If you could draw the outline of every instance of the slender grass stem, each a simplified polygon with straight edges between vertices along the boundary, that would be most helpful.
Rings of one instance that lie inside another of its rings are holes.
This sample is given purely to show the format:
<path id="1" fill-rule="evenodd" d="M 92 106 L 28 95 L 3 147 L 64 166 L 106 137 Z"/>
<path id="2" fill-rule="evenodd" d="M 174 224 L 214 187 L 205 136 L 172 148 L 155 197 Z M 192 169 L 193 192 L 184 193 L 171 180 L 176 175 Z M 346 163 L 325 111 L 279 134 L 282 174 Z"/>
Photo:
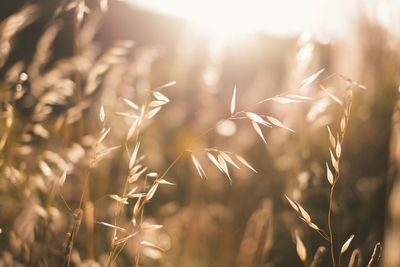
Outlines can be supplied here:
<path id="1" fill-rule="evenodd" d="M 335 263 L 334 248 L 333 234 L 332 225 L 332 211 L 334 196 L 334 190 L 337 183 L 340 177 L 340 167 L 339 169 L 341 157 L 338 157 L 337 161 L 338 166 L 338 170 L 336 170 L 336 172 L 333 183 L 330 189 L 329 203 L 328 218 L 329 237 L 330 247 L 331 256 L 333 267 L 337 266 L 336 265 Z M 346 131 L 350 116 L 352 104 L 352 98 L 351 94 L 349 95 L 348 96 L 348 100 L 347 105 L 345 108 L 345 125 L 343 129 L 341 129 L 341 131 L 340 140 L 336 140 L 340 145 L 342 147 L 346 132 Z M 348 90 L 350 90 L 349 84 L 346 90 L 350 91 Z M 339 267 L 340 265 L 340 258 L 341 254 L 339 257 Z"/>
<path id="2" fill-rule="evenodd" d="M 80 54 L 80 37 L 79 39 L 81 23 L 78 18 L 78 9 L 76 6 L 74 14 L 74 21 L 73 32 L 74 36 L 73 45 L 73 51 L 76 63 L 74 72 L 73 76 L 75 85 L 74 96 L 75 103 L 79 108 L 81 101 L 81 75 L 79 69 L 78 60 L 77 60 Z M 84 201 L 85 207 L 89 197 L 90 192 L 89 189 L 89 183 L 90 167 L 86 173 L 82 171 L 82 181 L 83 187 L 79 207 L 81 210 Z M 86 230 L 87 253 L 89 258 L 92 259 L 94 258 L 93 225 L 88 225 L 87 219 L 86 222 Z M 81 115 L 77 122 L 77 139 L 80 140 L 84 133 L 83 119 Z M 73 244 L 75 238 L 71 238 L 71 248 L 68 254 L 67 267 L 69 267 Z M 65 2 L 63 0 L 62 4 L 63 6 Z"/>
<path id="3" fill-rule="evenodd" d="M 332 215 L 333 196 L 334 190 L 334 186 L 336 183 L 335 181 L 334 183 L 330 190 L 329 206 L 328 217 L 328 222 L 329 234 L 329 238 L 330 246 L 331 256 L 333 267 L 335 267 L 334 249 L 332 225 L 331 219 Z M 337 179 L 334 180 L 336 181 Z"/>

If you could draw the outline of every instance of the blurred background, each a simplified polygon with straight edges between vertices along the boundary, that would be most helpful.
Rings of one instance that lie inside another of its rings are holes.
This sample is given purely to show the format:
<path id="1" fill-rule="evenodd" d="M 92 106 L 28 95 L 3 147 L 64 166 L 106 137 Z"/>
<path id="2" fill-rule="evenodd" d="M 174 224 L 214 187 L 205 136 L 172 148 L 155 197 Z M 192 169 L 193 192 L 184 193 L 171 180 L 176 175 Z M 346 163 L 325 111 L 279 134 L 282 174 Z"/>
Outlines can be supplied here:
<path id="1" fill-rule="evenodd" d="M 6 119 L 7 103 L 13 103 L 15 127 L 8 134 L 7 144 L 1 152 L 0 213 L 0 266 L 58 266 L 62 263 L 67 232 L 73 219 L 63 201 L 56 195 L 53 203 L 46 206 L 51 190 L 51 179 L 43 177 L 43 166 L 38 168 L 38 161 L 60 156 L 68 167 L 69 174 L 61 192 L 71 209 L 78 207 L 82 189 L 80 176 L 85 167 L 95 139 L 102 126 L 98 119 L 99 105 L 104 104 L 110 134 L 105 141 L 108 146 L 123 145 L 132 120 L 115 116 L 112 112 L 130 112 L 119 97 L 125 97 L 139 104 L 145 101 L 147 91 L 174 80 L 177 84 L 161 90 L 171 101 L 141 130 L 141 153 L 146 155 L 144 162 L 150 171 L 163 172 L 190 143 L 195 151 L 213 147 L 242 155 L 257 171 L 230 168 L 232 183 L 209 161 L 204 153 L 196 153 L 209 178 L 204 181 L 198 176 L 189 156 L 181 158 L 166 176 L 175 186 L 161 186 L 145 210 L 145 221 L 165 226 L 144 236 L 166 250 L 142 250 L 141 266 L 303 266 L 297 253 L 294 232 L 299 232 L 307 251 L 306 267 L 310 265 L 317 247 L 330 245 L 301 220 L 285 199 L 284 194 L 299 202 L 318 226 L 326 231 L 329 200 L 329 184 L 326 178 L 325 162 L 330 162 L 327 124 L 336 134 L 343 111 L 319 86 L 320 83 L 339 99 L 344 99 L 346 83 L 338 74 L 343 75 L 365 86 L 366 90 L 354 86 L 353 108 L 342 149 L 341 178 L 334 192 L 333 227 L 336 253 L 351 234 L 355 235 L 350 249 L 360 248 L 365 266 L 377 242 L 382 242 L 387 258 L 383 266 L 399 266 L 400 261 L 395 252 L 400 246 L 398 223 L 398 194 L 390 194 L 397 181 L 398 154 L 396 104 L 399 91 L 400 3 L 394 0 L 336 1 L 307 0 L 301 1 L 189 1 L 173 0 L 167 1 L 141 0 L 109 1 L 107 12 L 100 12 L 100 0 L 87 0 L 88 13 L 84 15 L 80 30 L 82 87 L 89 83 L 91 70 L 113 46 L 127 49 L 108 66 L 92 93 L 82 100 L 82 117 L 74 117 L 74 97 L 66 92 L 74 88 L 73 74 L 65 60 L 74 55 L 74 12 L 67 9 L 55 18 L 55 11 L 64 1 L 3 0 L 0 4 L 0 22 L 29 4 L 37 6 L 31 20 L 12 40 L 12 49 L 0 70 L 2 113 Z M 90 198 L 95 221 L 111 222 L 117 205 L 107 195 L 121 193 L 126 176 L 129 159 L 124 149 L 119 149 L 97 165 L 90 174 Z M 59 85 L 63 102 L 44 102 L 52 111 L 42 111 L 41 100 L 49 85 L 33 80 L 22 83 L 25 93 L 19 98 L 7 101 L 17 88 L 10 75 L 18 62 L 24 62 L 18 70 L 28 72 L 43 35 L 51 25 L 58 25 L 48 49 L 52 51 L 41 69 L 44 76 L 56 68 L 62 73 L 51 85 Z M 280 104 L 269 101 L 253 107 L 251 112 L 273 116 L 295 131 L 291 132 L 281 128 L 261 128 L 268 144 L 265 145 L 247 120 L 231 120 L 213 127 L 230 116 L 229 109 L 234 87 L 237 88 L 237 111 L 265 99 L 290 91 L 312 99 L 303 103 Z M 83 222 L 74 246 L 73 263 L 78 266 L 92 257 L 103 267 L 110 247 L 112 230 L 94 223 L 94 256 L 87 252 L 87 230 Z M 133 266 L 137 245 L 132 239 L 121 254 L 114 266 Z M 324 68 L 314 83 L 300 88 L 302 80 Z M 390 249 L 385 250 L 385 233 L 395 237 L 388 241 Z M 347 266 L 351 253 L 342 255 L 342 265 Z M 130 203 L 123 223 L 129 219 L 134 202 Z M 328 253 L 323 266 L 331 265 Z M 39 122 L 48 134 L 34 126 Z M 59 79 L 65 75 L 73 84 Z M 212 127 L 208 135 L 197 137 Z M 45 207 L 43 217 L 37 207 Z M 43 224 L 50 229 L 41 233 Z M 54 176 L 62 171 L 55 167 Z M 129 45 L 120 41 L 132 40 Z"/>

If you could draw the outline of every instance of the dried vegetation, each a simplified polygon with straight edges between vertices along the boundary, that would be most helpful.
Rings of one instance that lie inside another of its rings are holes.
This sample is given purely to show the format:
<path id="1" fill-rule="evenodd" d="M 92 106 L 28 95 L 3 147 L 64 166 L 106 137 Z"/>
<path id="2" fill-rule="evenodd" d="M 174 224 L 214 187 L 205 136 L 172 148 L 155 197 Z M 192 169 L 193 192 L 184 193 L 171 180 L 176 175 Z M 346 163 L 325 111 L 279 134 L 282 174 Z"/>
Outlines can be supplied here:
<path id="1" fill-rule="evenodd" d="M 206 122 L 193 111 L 192 129 L 180 129 L 173 121 L 180 120 L 176 110 L 168 113 L 170 106 L 181 104 L 191 110 L 201 102 L 192 94 L 192 100 L 182 100 L 174 90 L 177 85 L 172 81 L 151 90 L 150 70 L 159 53 L 157 48 L 136 47 L 132 40 L 115 41 L 111 47 L 105 48 L 95 42 L 95 36 L 103 16 L 109 11 L 108 0 L 102 0 L 89 7 L 84 0 L 60 1 L 36 45 L 31 61 L 8 61 L 18 34 L 40 17 L 40 5 L 28 4 L 0 22 L 1 111 L 0 132 L 0 266 L 290 266 L 361 266 L 367 259 L 369 267 L 378 266 L 383 243 L 384 253 L 383 266 L 399 266 L 398 191 L 398 106 L 393 116 L 390 165 L 394 188 L 390 192 L 386 242 L 382 241 L 381 224 L 368 230 L 357 227 L 361 220 L 374 220 L 368 212 L 369 198 L 383 187 L 386 171 L 369 179 L 352 160 L 361 164 L 354 153 L 364 153 L 361 142 L 355 141 L 356 148 L 350 144 L 362 132 L 350 130 L 359 118 L 367 118 L 368 103 L 358 103 L 371 91 L 348 77 L 321 69 L 302 81 L 289 82 L 292 90 L 277 93 L 273 96 L 253 95 L 238 85 L 222 96 L 226 104 L 219 106 Z M 54 57 L 52 48 L 56 39 L 67 26 L 73 29 L 72 54 L 67 57 Z M 288 208 L 293 209 L 298 216 L 316 235 L 294 219 Z M 297 71 L 304 76 L 307 61 L 297 62 Z M 311 44 L 299 42 L 299 54 Z M 327 137 L 320 129 L 327 124 Z M 355 105 L 358 117 L 351 116 Z M 372 254 L 364 259 L 362 252 Z M 227 179 L 217 179 L 221 175 Z"/>

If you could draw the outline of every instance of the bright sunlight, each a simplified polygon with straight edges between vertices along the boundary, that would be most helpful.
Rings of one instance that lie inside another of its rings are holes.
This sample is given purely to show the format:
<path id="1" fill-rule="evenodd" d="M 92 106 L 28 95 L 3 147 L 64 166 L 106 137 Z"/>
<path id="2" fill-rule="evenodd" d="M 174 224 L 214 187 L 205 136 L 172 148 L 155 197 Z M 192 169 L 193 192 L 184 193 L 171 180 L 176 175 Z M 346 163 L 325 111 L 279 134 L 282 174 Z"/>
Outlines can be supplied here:
<path id="1" fill-rule="evenodd" d="M 295 1 L 288 0 L 276 1 L 254 0 L 249 1 L 243 0 L 237 0 L 233 1 L 223 0 L 216 1 L 212 0 L 195 1 L 173 0 L 168 1 L 148 0 L 131 0 L 132 3 L 152 10 L 184 19 L 194 24 L 201 29 L 212 34 L 221 36 L 230 37 L 243 34 L 257 32 L 265 32 L 274 35 L 290 35 L 297 34 L 304 31 L 310 31 L 316 33 L 325 33 L 334 34 L 343 30 L 347 22 L 348 13 L 355 8 L 353 5 L 342 0 L 338 1 L 323 1 L 317 0 Z"/>

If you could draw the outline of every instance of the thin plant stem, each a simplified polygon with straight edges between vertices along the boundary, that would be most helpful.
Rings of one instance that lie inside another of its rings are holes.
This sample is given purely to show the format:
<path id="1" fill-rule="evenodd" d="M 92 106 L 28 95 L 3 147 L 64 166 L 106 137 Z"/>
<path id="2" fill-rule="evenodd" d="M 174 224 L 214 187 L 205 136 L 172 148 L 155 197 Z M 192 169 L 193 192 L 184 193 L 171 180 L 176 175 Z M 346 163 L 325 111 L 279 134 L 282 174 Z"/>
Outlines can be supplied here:
<path id="1" fill-rule="evenodd" d="M 335 267 L 334 249 L 333 244 L 333 238 L 332 225 L 331 218 L 333 201 L 334 185 L 337 183 L 334 182 L 330 190 L 329 206 L 328 215 L 328 219 L 329 237 L 330 247 L 332 263 L 333 263 L 333 267 Z M 338 178 L 337 176 L 335 180 L 336 181 L 337 177 Z"/>
<path id="2" fill-rule="evenodd" d="M 79 60 L 78 60 L 80 53 L 80 40 L 79 36 L 81 27 L 80 22 L 78 18 L 78 9 L 76 6 L 74 14 L 74 21 L 73 30 L 74 34 L 73 47 L 73 51 L 76 63 L 73 77 L 75 85 L 74 96 L 75 103 L 79 108 L 81 101 L 81 75 L 79 69 Z M 84 204 L 86 205 L 89 198 L 89 183 L 90 167 L 86 172 L 82 170 L 82 185 L 83 185 L 79 208 L 80 210 Z M 89 258 L 93 259 L 94 257 L 93 226 L 88 225 L 87 219 L 86 222 L 86 230 L 87 253 Z M 81 116 L 77 122 L 77 139 L 80 140 L 84 133 L 83 121 Z M 67 267 L 70 265 L 70 261 L 74 240 L 74 235 L 71 239 L 71 243 L 67 258 Z M 65 1 L 61 4 L 64 5 Z"/>
<path id="3" fill-rule="evenodd" d="M 116 239 L 117 232 L 115 229 L 113 235 L 112 240 L 112 245 L 109 254 L 107 262 L 107 266 L 111 266 L 111 265 L 116 259 L 122 250 L 125 245 L 125 242 L 117 252 L 119 246 L 114 243 Z M 114 224 L 116 225 L 118 224 L 117 220 L 122 211 L 123 205 L 124 204 L 120 203 L 119 202 L 116 216 L 114 218 Z M 139 141 L 140 134 L 141 124 L 138 124 L 138 128 L 136 130 L 135 142 L 133 143 L 137 144 Z M 123 196 L 126 195 L 127 189 L 128 191 L 129 181 L 129 175 L 127 175 L 123 190 Z M 147 103 L 150 96 L 150 91 L 149 91 L 146 97 L 145 103 Z M 128 139 L 125 144 L 129 155 L 129 152 Z M 130 225 L 130 222 L 128 226 L 127 229 Z M 136 255 L 135 257 L 135 262 L 136 260 Z M 116 256 L 113 255 L 116 253 Z"/>
<path id="4" fill-rule="evenodd" d="M 325 234 L 327 233 L 325 233 L 321 230 L 320 230 L 315 231 L 323 238 L 328 241 L 329 241 L 329 237 Z"/>
<path id="5" fill-rule="evenodd" d="M 339 179 L 340 175 L 340 161 L 341 157 L 337 158 L 338 164 L 338 169 L 336 172 L 333 183 L 330 189 L 329 205 L 328 216 L 329 239 L 330 243 L 330 248 L 331 256 L 333 267 L 337 266 L 336 265 L 335 263 L 334 250 L 333 233 L 332 228 L 332 209 L 333 205 L 334 189 Z M 348 99 L 348 102 L 346 107 L 345 108 L 345 126 L 341 134 L 340 138 L 341 139 L 336 141 L 339 142 L 341 147 L 342 147 L 343 141 L 345 137 L 346 131 L 350 116 L 351 111 L 352 101 L 351 94 Z M 350 89 L 348 84 L 347 90 L 351 90 Z M 340 265 L 340 255 L 339 257 L 339 267 Z"/>
<path id="6" fill-rule="evenodd" d="M 138 248 L 138 249 L 135 261 L 136 261 L 136 267 L 140 266 L 139 265 L 140 257 L 140 248 Z M 140 218 L 140 226 L 141 226 L 143 222 L 144 210 L 144 206 L 141 211 Z M 144 183 L 143 188 L 143 192 L 147 191 L 146 190 L 147 184 L 147 176 L 146 174 Z"/>

